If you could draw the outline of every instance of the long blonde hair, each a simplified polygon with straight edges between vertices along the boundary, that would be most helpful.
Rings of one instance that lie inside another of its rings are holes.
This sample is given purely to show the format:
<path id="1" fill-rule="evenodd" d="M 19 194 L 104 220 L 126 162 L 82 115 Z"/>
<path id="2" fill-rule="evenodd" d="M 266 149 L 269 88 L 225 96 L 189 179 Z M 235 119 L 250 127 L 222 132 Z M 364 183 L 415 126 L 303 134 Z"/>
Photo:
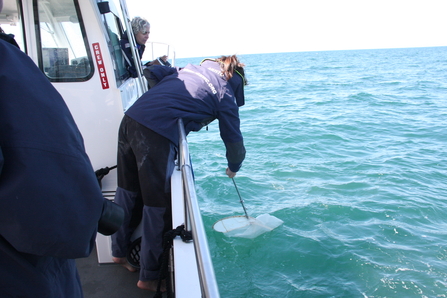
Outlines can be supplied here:
<path id="1" fill-rule="evenodd" d="M 233 77 L 234 73 L 235 72 L 239 73 L 243 79 L 244 80 L 244 84 L 247 85 L 247 82 L 245 78 L 244 72 L 244 68 L 245 64 L 241 63 L 235 54 L 230 56 L 220 56 L 222 57 L 216 59 L 216 61 L 220 63 L 222 72 L 227 81 L 231 79 Z"/>

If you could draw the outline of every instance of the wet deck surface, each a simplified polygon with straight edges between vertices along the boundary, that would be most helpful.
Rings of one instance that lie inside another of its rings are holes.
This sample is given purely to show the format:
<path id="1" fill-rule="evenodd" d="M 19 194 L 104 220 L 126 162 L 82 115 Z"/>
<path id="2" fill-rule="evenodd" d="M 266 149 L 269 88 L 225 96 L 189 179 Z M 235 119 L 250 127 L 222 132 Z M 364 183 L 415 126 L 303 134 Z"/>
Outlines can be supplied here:
<path id="1" fill-rule="evenodd" d="M 152 298 L 156 293 L 140 289 L 136 286 L 139 276 L 138 272 L 130 272 L 120 265 L 114 264 L 99 264 L 97 259 L 96 250 L 94 249 L 88 258 L 77 259 L 76 262 L 83 288 L 85 298 L 138 298 L 142 297 L 147 298 Z M 165 293 L 162 297 L 166 297 Z"/>

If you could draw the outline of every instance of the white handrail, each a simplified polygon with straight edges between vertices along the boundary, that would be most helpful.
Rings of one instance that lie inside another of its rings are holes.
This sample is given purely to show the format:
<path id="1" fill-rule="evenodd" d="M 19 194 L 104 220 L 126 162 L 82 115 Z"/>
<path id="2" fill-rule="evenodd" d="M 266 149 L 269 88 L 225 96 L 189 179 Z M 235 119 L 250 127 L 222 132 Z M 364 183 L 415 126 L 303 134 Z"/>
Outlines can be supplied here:
<path id="1" fill-rule="evenodd" d="M 156 56 L 155 53 L 154 45 L 161 45 L 165 47 L 166 49 L 166 53 L 163 53 L 169 58 L 167 59 L 171 59 L 172 64 L 170 65 L 175 66 L 175 62 L 176 56 L 175 48 L 171 45 L 167 43 L 152 41 L 148 41 L 146 44 L 146 50 L 149 54 L 143 54 L 143 58 L 150 54 L 151 59 L 148 61 L 152 61 L 156 59 L 160 56 L 160 51 Z"/>
<path id="2" fill-rule="evenodd" d="M 209 250 L 208 243 L 198 203 L 196 195 L 194 180 L 189 157 L 189 151 L 182 119 L 179 119 L 178 123 L 179 131 L 179 167 L 182 172 L 182 178 L 184 187 L 185 207 L 186 216 L 185 229 L 192 232 L 193 241 L 196 257 L 202 292 L 202 297 L 209 298 L 219 298 L 220 296 L 212 262 Z"/>

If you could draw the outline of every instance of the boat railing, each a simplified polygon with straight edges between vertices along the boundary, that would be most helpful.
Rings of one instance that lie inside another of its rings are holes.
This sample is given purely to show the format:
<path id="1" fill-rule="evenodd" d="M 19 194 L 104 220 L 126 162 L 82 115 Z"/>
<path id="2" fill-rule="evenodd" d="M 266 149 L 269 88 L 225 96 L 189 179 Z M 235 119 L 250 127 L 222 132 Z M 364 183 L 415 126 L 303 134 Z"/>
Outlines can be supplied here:
<path id="1" fill-rule="evenodd" d="M 182 173 L 182 179 L 184 188 L 185 208 L 185 229 L 192 232 L 192 235 L 197 263 L 202 293 L 202 297 L 211 298 L 216 298 L 220 297 L 210 254 L 206 235 L 197 199 L 192 169 L 191 165 L 188 145 L 182 119 L 179 119 L 178 124 L 180 134 L 179 141 L 179 156 L 178 163 L 179 169 Z"/>
<path id="2" fill-rule="evenodd" d="M 152 61 L 156 59 L 165 55 L 170 59 L 170 63 L 172 66 L 176 66 L 175 65 L 176 54 L 174 46 L 171 45 L 167 43 L 151 41 L 146 42 L 146 49 L 143 55 L 142 60 L 144 62 Z"/>

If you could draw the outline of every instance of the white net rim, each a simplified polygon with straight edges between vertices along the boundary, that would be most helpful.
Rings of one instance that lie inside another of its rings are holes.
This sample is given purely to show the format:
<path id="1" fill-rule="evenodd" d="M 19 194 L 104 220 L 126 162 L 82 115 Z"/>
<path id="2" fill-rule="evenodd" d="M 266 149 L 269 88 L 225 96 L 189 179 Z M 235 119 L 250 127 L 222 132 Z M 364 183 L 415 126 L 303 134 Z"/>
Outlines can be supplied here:
<path id="1" fill-rule="evenodd" d="M 215 223 L 214 222 L 213 229 L 216 231 L 220 232 L 225 233 L 238 229 L 240 229 L 249 225 L 256 220 L 256 219 L 252 217 L 248 217 L 241 215 L 239 216 L 232 216 L 221 219 Z"/>

